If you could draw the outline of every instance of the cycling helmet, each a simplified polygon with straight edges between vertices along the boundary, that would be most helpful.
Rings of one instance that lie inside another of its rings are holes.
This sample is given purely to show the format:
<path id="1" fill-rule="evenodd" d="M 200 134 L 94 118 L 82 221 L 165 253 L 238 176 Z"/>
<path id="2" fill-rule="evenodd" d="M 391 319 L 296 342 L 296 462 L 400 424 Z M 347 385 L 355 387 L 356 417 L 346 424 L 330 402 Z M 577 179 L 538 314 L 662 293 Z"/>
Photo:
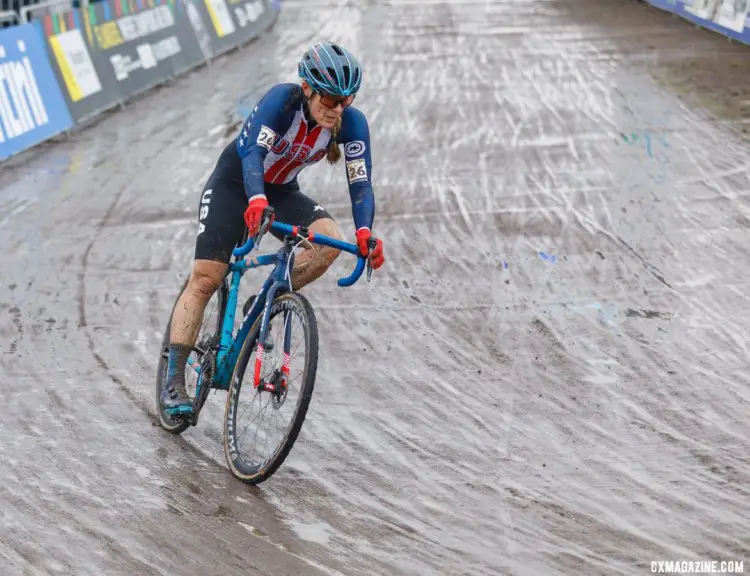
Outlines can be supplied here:
<path id="1" fill-rule="evenodd" d="M 299 63 L 298 68 L 299 76 L 303 79 L 317 92 L 322 92 L 338 96 L 347 96 L 356 94 L 360 87 L 362 76 L 362 71 L 358 61 L 351 53 L 336 43 L 328 42 L 320 42 L 315 44 L 306 51 Z"/>

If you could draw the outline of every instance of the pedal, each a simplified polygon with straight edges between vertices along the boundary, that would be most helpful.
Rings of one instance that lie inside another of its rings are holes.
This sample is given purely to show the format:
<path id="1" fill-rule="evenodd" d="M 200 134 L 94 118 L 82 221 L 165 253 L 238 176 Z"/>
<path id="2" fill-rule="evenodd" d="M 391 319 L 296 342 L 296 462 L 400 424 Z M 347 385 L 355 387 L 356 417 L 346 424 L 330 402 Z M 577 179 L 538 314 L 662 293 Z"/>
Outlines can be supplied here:
<path id="1" fill-rule="evenodd" d="M 193 406 L 177 406 L 179 407 L 169 408 L 165 409 L 165 412 L 171 416 L 180 416 L 193 413 Z"/>

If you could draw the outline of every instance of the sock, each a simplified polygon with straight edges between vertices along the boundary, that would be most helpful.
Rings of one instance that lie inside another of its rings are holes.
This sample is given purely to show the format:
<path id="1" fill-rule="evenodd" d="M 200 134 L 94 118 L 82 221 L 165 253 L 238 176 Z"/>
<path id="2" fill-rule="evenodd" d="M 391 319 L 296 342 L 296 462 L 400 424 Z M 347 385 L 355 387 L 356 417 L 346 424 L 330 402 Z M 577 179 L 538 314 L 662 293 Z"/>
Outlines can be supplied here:
<path id="1" fill-rule="evenodd" d="M 180 383 L 184 388 L 185 382 L 185 368 L 188 357 L 192 350 L 192 346 L 181 344 L 170 344 L 169 348 L 169 352 L 167 380 L 167 390 L 170 386 Z"/>

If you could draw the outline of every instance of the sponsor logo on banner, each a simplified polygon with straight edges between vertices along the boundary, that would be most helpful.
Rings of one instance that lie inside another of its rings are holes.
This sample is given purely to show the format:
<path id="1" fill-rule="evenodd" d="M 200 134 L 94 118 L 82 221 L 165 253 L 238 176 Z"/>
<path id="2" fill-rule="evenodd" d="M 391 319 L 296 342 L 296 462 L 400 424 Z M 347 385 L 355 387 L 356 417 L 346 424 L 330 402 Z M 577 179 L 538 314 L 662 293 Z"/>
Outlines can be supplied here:
<path id="1" fill-rule="evenodd" d="M 748 10 L 750 3 L 748 0 L 723 0 L 719 6 L 713 21 L 722 26 L 736 32 L 743 32 L 748 14 Z"/>
<path id="2" fill-rule="evenodd" d="M 147 70 L 155 67 L 161 62 L 179 53 L 181 49 L 178 39 L 174 36 L 170 36 L 153 44 L 147 43 L 140 44 L 136 47 L 137 58 L 130 55 L 114 54 L 109 57 L 114 70 L 116 79 L 120 81 L 127 79 L 132 72 L 139 69 Z"/>
<path id="3" fill-rule="evenodd" d="M 228 8 L 224 0 L 205 0 L 205 4 L 217 35 L 220 38 L 233 34 L 236 29 Z"/>
<path id="4" fill-rule="evenodd" d="M 107 61 L 103 59 L 98 47 L 94 29 L 101 33 L 100 25 L 105 22 L 100 8 L 91 3 L 86 10 L 73 9 L 63 12 L 57 12 L 43 15 L 36 21 L 44 37 L 49 59 L 59 86 L 63 89 L 64 95 L 73 118 L 77 120 L 88 118 L 122 100 L 122 94 L 115 83 Z M 97 6 L 104 2 L 96 2 Z"/>
<path id="5" fill-rule="evenodd" d="M 120 17 L 115 20 L 93 25 L 93 31 L 98 47 L 104 51 L 118 46 L 126 42 L 137 40 L 146 36 L 173 26 L 176 22 L 170 5 L 161 5 L 136 14 Z"/>
<path id="6" fill-rule="evenodd" d="M 128 78 L 132 72 L 140 69 L 147 70 L 157 67 L 159 63 L 181 53 L 181 45 L 175 34 L 153 42 L 145 41 L 145 37 L 158 33 L 175 26 L 176 21 L 171 6 L 165 4 L 134 14 L 120 17 L 115 20 L 93 25 L 93 35 L 100 50 L 112 50 L 130 42 L 138 42 L 135 48 L 135 54 L 124 54 L 117 52 L 110 54 L 109 60 L 113 68 L 116 80 L 122 81 Z"/>
<path id="7" fill-rule="evenodd" d="M 72 101 L 76 102 L 102 90 L 101 83 L 80 30 L 73 29 L 49 38 L 50 45 L 62 75 L 70 97 Z"/>
<path id="8" fill-rule="evenodd" d="M 211 46 L 211 38 L 208 30 L 198 9 L 193 2 L 187 2 L 186 8 L 189 20 L 198 40 L 204 58 L 209 58 L 214 54 Z"/>
<path id="9" fill-rule="evenodd" d="M 750 44 L 750 0 L 646 0 L 653 6 L 679 15 L 690 21 L 719 33 L 727 37 L 738 40 L 746 44 Z"/>
<path id="10" fill-rule="evenodd" d="M 699 18 L 706 19 L 712 19 L 721 0 L 693 0 L 693 1 L 685 5 L 685 10 L 693 14 Z"/>
<path id="11" fill-rule="evenodd" d="M 265 11 L 264 3 L 260 0 L 255 0 L 251 2 L 242 2 L 242 0 L 229 0 L 230 4 L 234 4 L 234 13 L 240 27 L 244 28 L 246 26 L 257 21 L 262 16 Z"/>
<path id="12" fill-rule="evenodd" d="M 257 36 L 258 32 L 272 23 L 276 14 L 271 7 L 271 0 L 194 0 L 199 8 L 211 23 L 209 27 L 213 53 L 220 54 Z"/>
<path id="13" fill-rule="evenodd" d="M 5 158 L 72 126 L 72 120 L 54 76 L 45 51 L 40 33 L 35 24 L 29 23 L 0 30 L 0 158 Z"/>

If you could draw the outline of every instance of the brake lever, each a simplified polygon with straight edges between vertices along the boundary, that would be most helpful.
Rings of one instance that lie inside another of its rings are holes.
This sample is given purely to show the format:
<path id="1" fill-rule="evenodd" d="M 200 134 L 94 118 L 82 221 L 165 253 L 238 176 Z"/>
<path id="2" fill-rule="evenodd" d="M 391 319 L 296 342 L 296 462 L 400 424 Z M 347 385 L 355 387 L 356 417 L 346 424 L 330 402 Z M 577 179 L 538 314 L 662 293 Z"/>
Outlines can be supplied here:
<path id="1" fill-rule="evenodd" d="M 267 231 L 268 225 L 268 220 L 264 220 L 264 221 L 256 237 L 256 240 L 254 244 L 254 248 L 258 248 L 260 244 L 262 239 Z"/>
<path id="2" fill-rule="evenodd" d="M 370 284 L 373 270 L 372 261 L 372 250 L 377 247 L 377 241 L 373 238 L 371 236 L 368 240 L 368 251 L 367 262 L 366 281 Z"/>
<path id="3" fill-rule="evenodd" d="M 268 206 L 264 209 L 263 222 L 256 237 L 253 248 L 254 250 L 258 248 L 262 239 L 268 230 L 271 224 L 271 217 L 274 213 L 273 207 Z"/>

